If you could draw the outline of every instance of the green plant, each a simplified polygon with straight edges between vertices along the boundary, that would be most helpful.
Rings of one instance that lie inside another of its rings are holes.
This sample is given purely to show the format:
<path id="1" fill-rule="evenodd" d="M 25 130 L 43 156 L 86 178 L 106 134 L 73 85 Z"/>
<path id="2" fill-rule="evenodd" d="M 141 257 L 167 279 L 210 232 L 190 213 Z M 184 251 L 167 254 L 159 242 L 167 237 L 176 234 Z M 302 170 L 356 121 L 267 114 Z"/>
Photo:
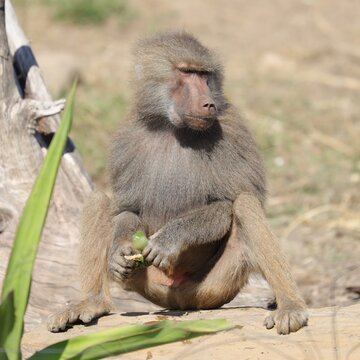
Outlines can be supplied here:
<path id="1" fill-rule="evenodd" d="M 126 20 L 130 15 L 129 8 L 126 0 L 51 0 L 48 2 L 53 6 L 55 18 L 62 21 L 65 21 L 77 24 L 102 24 L 110 15 L 115 15 L 119 17 L 119 19 Z"/>
<path id="2" fill-rule="evenodd" d="M 130 7 L 127 0 L 32 0 L 33 5 L 39 4 L 44 5 L 49 7 L 52 13 L 53 18 L 61 22 L 84 25 L 89 24 L 103 24 L 109 17 L 114 16 L 118 21 L 120 25 L 126 24 L 136 16 L 136 12 Z M 25 6 L 29 5 L 26 0 L 11 0 L 17 6 Z"/>
<path id="3" fill-rule="evenodd" d="M 80 359 L 93 360 L 129 352 L 145 348 L 188 339 L 232 328 L 227 321 L 222 319 L 216 319 L 214 320 L 205 320 L 183 321 L 179 322 L 173 321 L 162 321 L 147 325 L 131 325 L 107 330 L 88 335 L 80 336 L 54 344 L 34 354 L 29 360 L 51 360 Z"/>
<path id="4" fill-rule="evenodd" d="M 0 359 L 20 359 L 20 344 L 24 326 L 24 318 L 29 296 L 31 284 L 33 267 L 38 246 L 44 225 L 58 169 L 68 133 L 71 127 L 74 97 L 76 88 L 75 83 L 70 93 L 62 121 L 50 146 L 46 157 L 38 175 L 24 209 L 18 226 L 6 273 L 1 294 L 0 317 L 0 348 L 4 348 L 4 352 L 0 352 Z"/>

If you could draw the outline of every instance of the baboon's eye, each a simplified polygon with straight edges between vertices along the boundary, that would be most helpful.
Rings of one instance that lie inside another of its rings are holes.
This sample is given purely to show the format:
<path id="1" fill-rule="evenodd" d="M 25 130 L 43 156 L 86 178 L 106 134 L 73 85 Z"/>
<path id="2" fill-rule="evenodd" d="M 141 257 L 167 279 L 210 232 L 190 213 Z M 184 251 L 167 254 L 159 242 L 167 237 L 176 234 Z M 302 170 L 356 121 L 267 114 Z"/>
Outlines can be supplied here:
<path id="1" fill-rule="evenodd" d="M 196 74 L 202 76 L 209 76 L 210 74 L 210 72 L 209 71 L 201 70 L 190 68 L 179 68 L 179 71 L 186 74 Z"/>
<path id="2" fill-rule="evenodd" d="M 182 68 L 178 69 L 183 73 L 188 74 L 193 74 L 197 73 L 197 71 L 193 69 L 189 68 Z"/>

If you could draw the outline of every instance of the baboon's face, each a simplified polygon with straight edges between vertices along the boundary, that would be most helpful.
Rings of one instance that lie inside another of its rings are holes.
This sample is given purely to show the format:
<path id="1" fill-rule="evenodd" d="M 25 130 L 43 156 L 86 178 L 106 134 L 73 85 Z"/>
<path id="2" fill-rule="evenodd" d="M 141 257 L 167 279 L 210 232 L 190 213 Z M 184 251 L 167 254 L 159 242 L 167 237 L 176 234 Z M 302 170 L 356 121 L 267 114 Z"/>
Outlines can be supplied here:
<path id="1" fill-rule="evenodd" d="M 208 129 L 213 123 L 217 116 L 218 110 L 212 95 L 210 86 L 213 74 L 210 72 L 201 70 L 190 64 L 182 64 L 177 65 L 174 71 L 174 76 L 170 86 L 170 100 L 168 112 L 168 116 L 169 120 L 174 126 L 179 128 L 186 127 L 196 130 L 202 131 Z"/>

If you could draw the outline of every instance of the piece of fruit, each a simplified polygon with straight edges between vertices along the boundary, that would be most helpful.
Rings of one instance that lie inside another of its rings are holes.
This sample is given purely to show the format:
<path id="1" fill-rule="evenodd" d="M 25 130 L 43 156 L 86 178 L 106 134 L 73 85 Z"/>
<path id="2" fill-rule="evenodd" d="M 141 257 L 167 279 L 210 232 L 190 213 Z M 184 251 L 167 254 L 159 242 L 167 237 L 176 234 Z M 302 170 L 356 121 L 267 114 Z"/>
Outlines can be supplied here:
<path id="1" fill-rule="evenodd" d="M 132 244 L 134 248 L 135 249 L 141 251 L 147 246 L 149 240 L 148 239 L 143 231 L 136 231 L 132 236 Z"/>
<path id="2" fill-rule="evenodd" d="M 135 250 L 141 251 L 145 248 L 148 243 L 148 239 L 143 231 L 136 231 L 132 236 L 132 245 Z M 148 266 L 148 264 L 145 260 L 142 254 L 136 254 L 132 255 L 124 255 L 125 259 L 129 260 L 133 260 L 135 263 L 135 267 L 143 267 Z"/>

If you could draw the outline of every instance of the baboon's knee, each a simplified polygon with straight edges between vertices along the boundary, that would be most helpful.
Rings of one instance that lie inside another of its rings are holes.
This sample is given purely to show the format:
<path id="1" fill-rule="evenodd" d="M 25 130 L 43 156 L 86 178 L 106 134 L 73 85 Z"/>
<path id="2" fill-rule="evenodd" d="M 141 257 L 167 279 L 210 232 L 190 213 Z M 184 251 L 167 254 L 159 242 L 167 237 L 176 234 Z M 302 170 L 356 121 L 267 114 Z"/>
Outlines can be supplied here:
<path id="1" fill-rule="evenodd" d="M 85 213 L 90 212 L 95 212 L 100 214 L 104 211 L 107 212 L 110 208 L 110 198 L 104 193 L 100 191 L 93 191 L 89 196 L 84 206 L 83 212 Z"/>
<path id="2" fill-rule="evenodd" d="M 80 249 L 80 258 L 89 256 L 88 252 L 96 253 L 102 251 L 102 248 L 108 247 L 112 237 L 111 206 L 111 201 L 107 195 L 101 192 L 95 192 L 90 195 L 82 211 L 81 226 Z"/>
<path id="3" fill-rule="evenodd" d="M 263 217 L 264 210 L 261 203 L 256 196 L 249 192 L 244 192 L 239 195 L 236 199 L 233 205 L 233 210 L 235 217 L 236 222 L 242 224 L 249 220 L 254 220 L 252 221 L 258 220 Z"/>
<path id="4" fill-rule="evenodd" d="M 92 227 L 99 221 L 104 222 L 107 224 L 110 223 L 111 207 L 111 202 L 109 197 L 105 193 L 98 191 L 94 191 L 96 192 L 91 193 L 88 198 L 83 208 L 81 221 L 82 225 L 82 232 L 88 232 L 86 231 L 89 226 Z"/>

